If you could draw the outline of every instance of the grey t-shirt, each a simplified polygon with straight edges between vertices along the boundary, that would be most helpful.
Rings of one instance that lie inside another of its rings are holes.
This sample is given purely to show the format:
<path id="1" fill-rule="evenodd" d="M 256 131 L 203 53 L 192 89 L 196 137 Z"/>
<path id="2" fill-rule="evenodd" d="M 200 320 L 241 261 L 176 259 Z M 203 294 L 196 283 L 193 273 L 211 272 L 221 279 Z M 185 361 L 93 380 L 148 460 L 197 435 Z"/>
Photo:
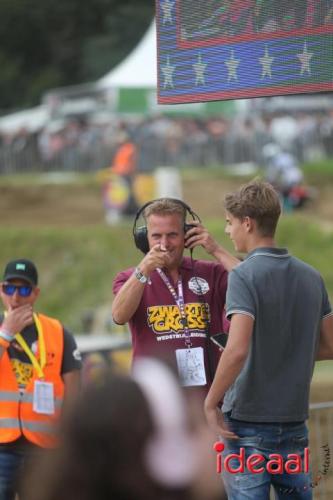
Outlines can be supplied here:
<path id="1" fill-rule="evenodd" d="M 253 422 L 293 422 L 305 420 L 308 416 L 309 392 L 319 338 L 321 321 L 325 316 L 333 314 L 322 278 L 315 269 L 298 259 L 288 254 L 287 249 L 271 248 L 258 248 L 248 254 L 246 260 L 237 266 L 229 275 L 226 303 L 226 310 L 229 320 L 234 313 L 246 314 L 254 318 L 254 327 L 249 354 L 241 372 L 233 385 L 226 394 L 222 408 L 225 413 L 231 411 L 232 418 Z"/>

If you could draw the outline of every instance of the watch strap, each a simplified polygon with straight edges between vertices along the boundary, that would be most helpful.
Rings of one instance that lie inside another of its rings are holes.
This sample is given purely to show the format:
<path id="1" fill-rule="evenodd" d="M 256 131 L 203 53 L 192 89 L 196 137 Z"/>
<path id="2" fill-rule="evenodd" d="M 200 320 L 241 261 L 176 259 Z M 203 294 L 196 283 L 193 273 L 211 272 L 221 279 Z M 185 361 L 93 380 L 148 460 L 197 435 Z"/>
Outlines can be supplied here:
<path id="1" fill-rule="evenodd" d="M 136 267 L 134 273 L 135 278 L 141 283 L 144 284 L 148 282 L 148 277 L 143 274 L 138 267 Z"/>

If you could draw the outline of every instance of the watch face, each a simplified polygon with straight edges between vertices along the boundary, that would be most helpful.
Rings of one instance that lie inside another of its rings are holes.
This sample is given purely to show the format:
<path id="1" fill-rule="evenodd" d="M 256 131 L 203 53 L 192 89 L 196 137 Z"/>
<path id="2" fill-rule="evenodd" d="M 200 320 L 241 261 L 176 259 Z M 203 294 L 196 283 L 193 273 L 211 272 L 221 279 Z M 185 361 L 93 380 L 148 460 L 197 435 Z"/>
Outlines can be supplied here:
<path id="1" fill-rule="evenodd" d="M 147 277 L 143 275 L 140 271 L 140 270 L 136 269 L 138 270 L 135 270 L 135 276 L 140 282 L 144 284 L 145 283 L 148 281 Z"/>

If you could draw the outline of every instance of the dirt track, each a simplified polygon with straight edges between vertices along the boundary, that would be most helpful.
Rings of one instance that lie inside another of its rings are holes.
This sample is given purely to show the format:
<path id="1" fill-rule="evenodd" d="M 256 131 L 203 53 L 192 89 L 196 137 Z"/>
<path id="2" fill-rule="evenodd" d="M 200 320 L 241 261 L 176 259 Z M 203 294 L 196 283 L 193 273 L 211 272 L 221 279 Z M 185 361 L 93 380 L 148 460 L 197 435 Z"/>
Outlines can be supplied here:
<path id="1" fill-rule="evenodd" d="M 85 185 L 72 183 L 73 184 L 47 184 L 7 186 L 0 185 L 0 208 L 2 216 L 2 225 L 37 226 L 74 226 L 104 223 L 104 212 L 101 186 L 95 183 Z M 202 180 L 188 180 L 184 182 L 183 188 L 184 200 L 204 219 L 208 217 L 223 217 L 223 199 L 225 194 L 237 187 L 241 182 L 237 179 L 208 179 L 203 184 Z M 332 185 L 326 185 L 320 189 L 320 195 L 313 204 L 306 209 L 306 214 L 322 218 L 322 226 L 332 229 L 333 215 L 333 208 Z"/>
<path id="2" fill-rule="evenodd" d="M 56 225 L 65 226 L 73 226 L 84 224 L 95 224 L 103 221 L 104 216 L 101 192 L 97 186 L 72 185 L 60 185 L 12 186 L 8 187 L 0 186 L 0 209 L 2 216 L 2 224 L 7 225 L 32 226 L 37 225 L 52 226 Z"/>

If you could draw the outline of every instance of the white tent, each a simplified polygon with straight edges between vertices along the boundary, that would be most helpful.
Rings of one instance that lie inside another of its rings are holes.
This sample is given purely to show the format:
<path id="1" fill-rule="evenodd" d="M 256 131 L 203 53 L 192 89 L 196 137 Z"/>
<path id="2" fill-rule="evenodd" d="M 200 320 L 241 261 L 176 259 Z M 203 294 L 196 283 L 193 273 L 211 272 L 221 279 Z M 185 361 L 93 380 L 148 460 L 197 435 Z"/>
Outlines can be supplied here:
<path id="1" fill-rule="evenodd" d="M 146 88 L 157 89 L 157 55 L 156 32 L 156 24 L 154 20 L 141 40 L 131 53 L 119 64 L 101 79 L 96 82 L 99 89 L 120 88 Z"/>
<path id="2" fill-rule="evenodd" d="M 145 34 L 139 43 L 125 59 L 103 77 L 96 82 L 96 88 L 107 96 L 108 100 L 116 111 L 123 112 L 143 113 L 147 112 L 158 113 L 191 113 L 203 115 L 207 113 L 211 114 L 223 108 L 233 110 L 234 106 L 232 102 L 224 103 L 208 103 L 202 102 L 171 105 L 157 105 L 157 46 L 156 23 L 154 19 Z"/>
<path id="3" fill-rule="evenodd" d="M 34 108 L 24 110 L 20 111 L 4 116 L 0 118 L 0 132 L 5 133 L 16 133 L 19 129 L 23 128 L 30 132 L 35 132 L 41 129 L 46 123 L 48 119 L 48 112 L 46 106 L 41 105 Z"/>

